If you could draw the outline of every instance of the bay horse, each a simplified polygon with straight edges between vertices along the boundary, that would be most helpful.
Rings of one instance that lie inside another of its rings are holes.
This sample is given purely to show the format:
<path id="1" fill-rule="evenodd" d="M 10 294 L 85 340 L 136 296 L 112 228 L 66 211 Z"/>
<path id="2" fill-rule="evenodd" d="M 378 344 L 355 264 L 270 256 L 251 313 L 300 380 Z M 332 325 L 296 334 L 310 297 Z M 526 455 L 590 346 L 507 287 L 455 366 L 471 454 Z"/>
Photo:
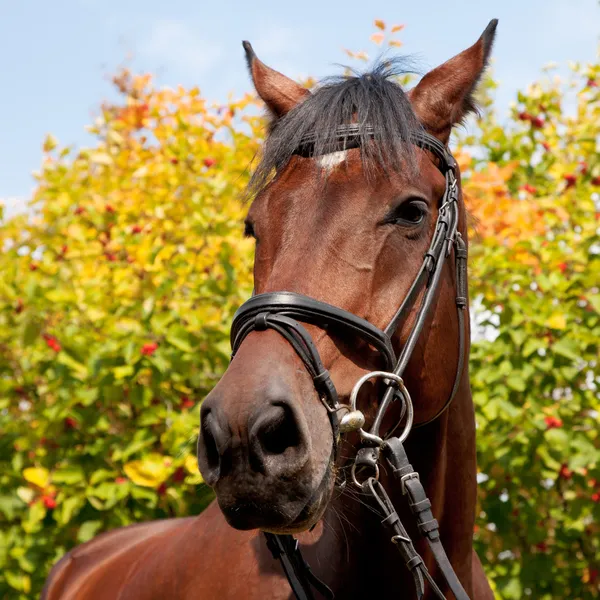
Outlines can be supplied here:
<path id="1" fill-rule="evenodd" d="M 472 543 L 476 500 L 475 418 L 468 377 L 469 327 L 466 280 L 467 228 L 459 171 L 447 147 L 452 128 L 475 110 L 474 91 L 487 65 L 497 26 L 494 19 L 474 45 L 425 75 L 407 94 L 395 80 L 398 62 L 383 61 L 368 73 L 327 81 L 312 92 L 262 63 L 246 41 L 244 47 L 253 84 L 271 114 L 269 134 L 250 186 L 254 198 L 246 220 L 246 235 L 256 238 L 253 297 L 239 309 L 232 327 L 233 358 L 226 373 L 202 403 L 198 463 L 206 482 L 215 489 L 217 500 L 198 516 L 139 524 L 108 532 L 70 551 L 53 567 L 42 594 L 42 600 L 258 599 L 325 598 L 447 598 L 494 598 Z"/>

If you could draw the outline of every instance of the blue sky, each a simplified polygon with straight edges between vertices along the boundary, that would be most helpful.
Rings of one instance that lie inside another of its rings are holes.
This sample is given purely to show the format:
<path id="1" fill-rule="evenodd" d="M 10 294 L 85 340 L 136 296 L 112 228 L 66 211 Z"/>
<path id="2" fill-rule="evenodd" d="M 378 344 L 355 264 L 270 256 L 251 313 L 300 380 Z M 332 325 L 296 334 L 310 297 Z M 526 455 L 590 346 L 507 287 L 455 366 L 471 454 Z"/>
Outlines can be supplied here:
<path id="1" fill-rule="evenodd" d="M 167 85 L 198 85 L 209 100 L 224 100 L 229 92 L 242 93 L 250 88 L 240 40 L 249 39 L 261 60 L 292 77 L 311 75 L 322 77 L 339 71 L 334 64 L 348 62 L 342 48 L 373 50 L 368 41 L 375 18 L 407 25 L 400 37 L 405 46 L 399 51 L 417 56 L 422 72 L 439 64 L 474 42 L 492 17 L 500 20 L 493 61 L 494 74 L 502 85 L 497 96 L 499 108 L 505 112 L 516 91 L 535 79 L 544 65 L 552 61 L 564 64 L 569 60 L 588 61 L 596 58 L 600 33 L 600 7 L 597 0 L 425 0 L 408 2 L 371 0 L 302 0 L 295 2 L 256 0 L 119 0 L 5 0 L 0 3 L 0 146 L 0 201 L 15 209 L 23 207 L 34 185 L 31 174 L 40 164 L 42 139 L 50 131 L 63 143 L 84 146 L 89 142 L 84 130 L 103 100 L 113 97 L 108 78 L 123 62 L 135 70 L 147 70 L 156 74 L 158 82 Z"/>

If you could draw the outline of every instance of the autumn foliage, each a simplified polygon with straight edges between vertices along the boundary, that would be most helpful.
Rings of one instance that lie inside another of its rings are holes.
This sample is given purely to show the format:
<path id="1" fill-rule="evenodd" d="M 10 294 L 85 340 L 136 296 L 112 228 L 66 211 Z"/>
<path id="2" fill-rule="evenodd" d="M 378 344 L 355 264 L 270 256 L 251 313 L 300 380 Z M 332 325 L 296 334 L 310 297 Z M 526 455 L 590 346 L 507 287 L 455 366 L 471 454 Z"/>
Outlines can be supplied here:
<path id="1" fill-rule="evenodd" d="M 156 89 L 149 76 L 135 76 L 124 70 L 113 80 L 122 97 L 117 104 L 104 106 L 89 130 L 96 140 L 91 148 L 75 152 L 48 136 L 30 212 L 0 226 L 0 529 L 0 598 L 36 598 L 49 568 L 67 549 L 107 529 L 145 520 L 199 513 L 212 497 L 197 471 L 194 448 L 198 422 L 197 405 L 225 369 L 229 356 L 228 332 L 233 312 L 251 292 L 251 242 L 242 238 L 244 209 L 241 199 L 262 130 L 252 96 L 223 106 L 208 107 L 198 89 Z M 470 291 L 478 328 L 487 329 L 472 345 L 471 376 L 477 411 L 480 476 L 476 546 L 499 598 L 596 598 L 600 596 L 600 487 L 597 368 L 600 327 L 600 165 L 597 144 L 600 115 L 600 64 L 573 65 L 571 82 L 546 81 L 520 93 L 509 119 L 497 117 L 491 100 L 494 84 L 488 80 L 482 95 L 483 117 L 471 135 L 460 134 L 454 146 L 471 215 Z M 397 47 L 400 28 L 377 21 L 373 42 Z"/>

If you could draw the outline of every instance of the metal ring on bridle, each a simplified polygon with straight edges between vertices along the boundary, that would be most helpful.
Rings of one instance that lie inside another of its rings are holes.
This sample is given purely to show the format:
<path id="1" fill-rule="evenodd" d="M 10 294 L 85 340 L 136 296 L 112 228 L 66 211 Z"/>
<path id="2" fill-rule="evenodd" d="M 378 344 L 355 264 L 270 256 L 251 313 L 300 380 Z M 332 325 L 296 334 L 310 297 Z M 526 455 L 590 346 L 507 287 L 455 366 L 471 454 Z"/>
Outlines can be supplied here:
<path id="1" fill-rule="evenodd" d="M 400 392 L 406 404 L 407 414 L 404 429 L 398 437 L 401 443 L 407 438 L 412 428 L 414 416 L 414 412 L 411 398 L 405 386 L 402 378 L 394 373 L 382 371 L 373 371 L 366 374 L 358 380 L 353 388 L 350 396 L 349 403 L 353 411 L 357 411 L 357 397 L 361 387 L 368 381 L 375 378 L 381 378 L 393 381 Z M 380 437 L 367 432 L 361 427 L 358 430 L 361 438 L 377 445 L 382 445 L 384 440 Z"/>
<path id="2" fill-rule="evenodd" d="M 363 485 L 357 478 L 357 468 L 358 468 L 356 463 L 353 463 L 351 470 L 351 475 L 354 485 L 361 489 L 362 489 Z M 379 477 L 380 473 L 378 463 L 373 465 L 375 475 L 370 477 L 376 481 L 379 481 Z M 362 465 L 361 468 L 365 468 Z"/>

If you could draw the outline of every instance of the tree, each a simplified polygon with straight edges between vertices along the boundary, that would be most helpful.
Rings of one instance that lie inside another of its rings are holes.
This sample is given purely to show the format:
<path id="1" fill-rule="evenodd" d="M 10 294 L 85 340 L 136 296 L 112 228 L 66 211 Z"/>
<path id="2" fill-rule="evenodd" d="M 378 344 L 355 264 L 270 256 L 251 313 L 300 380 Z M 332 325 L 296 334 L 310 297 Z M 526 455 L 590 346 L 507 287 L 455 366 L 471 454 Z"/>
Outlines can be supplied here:
<path id="1" fill-rule="evenodd" d="M 246 133 L 234 119 L 253 99 L 209 109 L 197 89 L 160 90 L 153 87 L 149 76 L 135 77 L 125 71 L 114 78 L 123 102 L 105 107 L 90 130 L 96 145 L 73 156 L 68 148 L 61 149 L 51 136 L 44 142 L 44 160 L 32 206 L 34 217 L 19 216 L 0 227 L 1 267 L 0 296 L 0 597 L 36 597 L 52 563 L 73 545 L 91 538 L 98 532 L 137 521 L 198 513 L 212 497 L 197 471 L 194 442 L 198 424 L 198 403 L 220 377 L 229 360 L 228 330 L 235 308 L 251 294 L 250 243 L 240 236 L 245 206 L 240 202 L 250 164 L 259 146 L 258 118 L 241 117 Z"/>
<path id="2" fill-rule="evenodd" d="M 600 236 L 600 164 L 597 147 L 600 121 L 599 65 L 572 65 L 572 82 L 535 83 L 519 97 L 508 124 L 499 122 L 488 101 L 477 133 L 461 141 L 483 152 L 478 159 L 462 156 L 468 203 L 474 218 L 471 252 L 471 295 L 480 297 L 488 311 L 483 324 L 493 325 L 493 338 L 474 343 L 471 362 L 472 384 L 477 410 L 481 510 L 476 537 L 478 549 L 502 598 L 599 598 L 600 446 L 598 436 L 598 342 L 600 335 Z"/>

